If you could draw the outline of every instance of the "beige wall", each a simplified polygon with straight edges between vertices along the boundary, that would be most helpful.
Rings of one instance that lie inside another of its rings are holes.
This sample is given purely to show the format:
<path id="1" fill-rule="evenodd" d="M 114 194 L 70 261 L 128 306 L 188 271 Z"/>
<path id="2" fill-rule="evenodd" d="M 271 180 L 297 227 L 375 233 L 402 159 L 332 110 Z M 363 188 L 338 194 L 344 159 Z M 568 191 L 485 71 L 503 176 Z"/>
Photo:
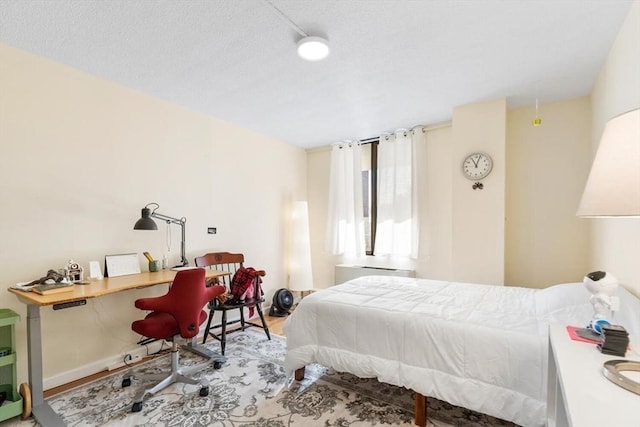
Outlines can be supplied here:
<path id="1" fill-rule="evenodd" d="M 556 283 L 580 281 L 588 271 L 587 258 L 589 243 L 587 223 L 576 216 L 576 212 L 590 165 L 589 146 L 591 130 L 589 97 L 542 105 L 540 111 L 543 125 L 535 127 L 530 124 L 535 115 L 535 108 L 529 107 L 508 111 L 507 132 L 506 228 L 505 277 L 506 284 L 539 288 L 543 288 Z"/>
<path id="2" fill-rule="evenodd" d="M 453 110 L 453 156 L 451 166 L 453 170 L 453 203 L 452 234 L 453 266 L 451 280 L 465 282 L 504 284 L 504 245 L 505 237 L 504 222 L 505 154 L 506 132 L 506 99 L 497 100 L 458 107 Z M 461 163 L 470 153 L 484 152 L 493 158 L 493 168 L 489 176 L 482 180 L 484 186 L 483 190 L 472 188 L 474 182 L 465 178 L 461 171 Z"/>
<path id="3" fill-rule="evenodd" d="M 621 29 L 595 84 L 592 93 L 592 110 L 593 124 L 592 131 L 593 143 L 591 153 L 595 155 L 601 134 L 607 121 L 620 114 L 640 107 L 640 1 L 634 1 L 630 11 Z M 640 297 L 640 218 L 602 218 L 600 219 L 582 219 L 591 226 L 590 271 L 599 269 L 609 271 L 624 285 Z"/>
<path id="4" fill-rule="evenodd" d="M 319 289 L 326 288 L 333 285 L 334 277 L 333 265 L 340 263 L 340 258 L 327 253 L 324 248 L 325 242 L 325 226 L 327 219 L 329 184 L 329 177 L 328 173 L 330 164 L 331 154 L 330 148 L 324 148 L 307 150 L 307 168 L 309 223 L 314 288 Z"/>
<path id="5" fill-rule="evenodd" d="M 166 224 L 159 223 L 159 232 L 141 232 L 131 229 L 145 203 L 158 202 L 162 213 L 187 219 L 187 259 L 212 250 L 244 251 L 248 264 L 267 270 L 264 286 L 269 300 L 275 290 L 286 285 L 285 259 L 288 209 L 293 199 L 306 199 L 306 153 L 302 149 L 140 93 L 28 53 L 0 44 L 0 131 L 2 160 L 0 171 L 0 192 L 3 202 L 0 210 L 2 287 L 44 276 L 48 269 L 62 267 L 71 258 L 87 267 L 90 260 L 103 260 L 106 254 L 138 252 L 143 271 L 147 265 L 141 253 L 146 250 L 160 258 L 165 250 Z M 130 329 L 131 322 L 143 314 L 132 307 L 135 298 L 164 291 L 163 289 L 133 291 L 89 301 L 86 306 L 53 312 L 49 307 L 42 310 L 45 388 L 105 369 L 114 357 L 136 347 L 137 336 Z M 22 316 L 17 328 L 20 382 L 26 381 L 26 307 L 4 289 L 0 306 L 13 309 Z M 171 226 L 172 241 L 171 264 L 179 261 L 180 227 Z M 208 226 L 218 227 L 217 235 L 205 234 Z M 286 164 L 286 169 L 272 166 Z"/>
<path id="6" fill-rule="evenodd" d="M 420 215 L 420 248 L 419 255 L 414 268 L 418 277 L 427 277 L 440 280 L 450 280 L 452 276 L 452 259 L 453 201 L 454 197 L 453 188 L 454 177 L 459 170 L 455 168 L 453 157 L 452 135 L 453 131 L 451 126 L 444 126 L 428 131 L 426 135 L 426 153 L 424 167 L 420 167 L 421 187 L 419 203 Z"/>

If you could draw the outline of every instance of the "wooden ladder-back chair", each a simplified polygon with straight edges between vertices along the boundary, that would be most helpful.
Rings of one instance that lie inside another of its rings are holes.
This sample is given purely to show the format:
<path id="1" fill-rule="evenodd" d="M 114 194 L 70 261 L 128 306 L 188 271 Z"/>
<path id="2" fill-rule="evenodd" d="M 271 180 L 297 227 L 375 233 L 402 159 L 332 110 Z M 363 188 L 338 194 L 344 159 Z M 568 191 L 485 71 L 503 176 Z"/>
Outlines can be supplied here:
<path id="1" fill-rule="evenodd" d="M 266 274 L 264 270 L 255 270 L 250 272 L 254 277 L 251 284 L 253 291 L 247 293 L 251 296 L 240 300 L 233 298 L 232 289 L 232 282 L 238 271 L 244 268 L 244 255 L 225 252 L 209 253 L 195 258 L 195 266 L 203 267 L 221 271 L 227 271 L 231 275 L 219 277 L 217 283 L 226 286 L 229 299 L 223 303 L 217 298 L 209 302 L 209 315 L 203 339 L 203 345 L 209 335 L 221 342 L 221 354 L 224 355 L 226 344 L 226 333 L 238 330 L 244 330 L 250 326 L 262 328 L 270 341 L 270 333 L 264 318 L 262 307 L 264 300 L 260 283 Z M 246 307 L 250 313 L 254 310 L 258 313 L 261 324 L 251 322 L 245 319 L 244 311 Z M 239 310 L 239 319 L 229 321 L 227 313 L 232 310 Z M 216 312 L 221 312 L 221 320 L 219 324 L 212 325 L 213 318 Z M 241 327 L 227 332 L 227 326 L 240 323 Z M 219 334 L 211 331 L 220 328 Z"/>

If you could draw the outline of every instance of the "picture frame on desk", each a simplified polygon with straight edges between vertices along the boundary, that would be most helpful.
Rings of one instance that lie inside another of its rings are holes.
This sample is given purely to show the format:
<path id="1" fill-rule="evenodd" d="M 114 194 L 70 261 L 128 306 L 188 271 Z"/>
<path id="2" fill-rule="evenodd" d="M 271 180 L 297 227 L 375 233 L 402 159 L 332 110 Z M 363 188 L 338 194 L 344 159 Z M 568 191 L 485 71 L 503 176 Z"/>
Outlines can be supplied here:
<path id="1" fill-rule="evenodd" d="M 137 253 L 131 253 L 127 254 L 105 255 L 105 277 L 117 277 L 121 276 L 141 273 L 140 263 L 139 262 Z"/>

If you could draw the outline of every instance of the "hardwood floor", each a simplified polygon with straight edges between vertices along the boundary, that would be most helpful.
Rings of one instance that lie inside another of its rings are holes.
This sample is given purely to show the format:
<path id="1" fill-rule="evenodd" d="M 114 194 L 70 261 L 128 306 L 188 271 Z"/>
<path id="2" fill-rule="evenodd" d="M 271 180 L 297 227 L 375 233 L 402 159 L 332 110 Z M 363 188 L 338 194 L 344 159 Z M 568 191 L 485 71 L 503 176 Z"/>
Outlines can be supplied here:
<path id="1" fill-rule="evenodd" d="M 109 371 L 106 370 L 78 380 L 44 391 L 44 395 L 45 399 L 60 393 L 82 385 L 105 376 L 128 369 L 126 366 L 115 370 Z M 287 317 L 273 317 L 265 313 L 265 320 L 269 329 L 270 333 L 277 335 L 284 336 L 283 326 Z M 144 359 L 136 364 L 145 362 L 148 359 Z M 233 331 L 234 327 L 229 330 Z"/>
<path id="2" fill-rule="evenodd" d="M 273 317 L 268 315 L 264 317 L 270 332 L 281 336 L 285 336 L 283 329 L 284 322 L 288 317 Z"/>

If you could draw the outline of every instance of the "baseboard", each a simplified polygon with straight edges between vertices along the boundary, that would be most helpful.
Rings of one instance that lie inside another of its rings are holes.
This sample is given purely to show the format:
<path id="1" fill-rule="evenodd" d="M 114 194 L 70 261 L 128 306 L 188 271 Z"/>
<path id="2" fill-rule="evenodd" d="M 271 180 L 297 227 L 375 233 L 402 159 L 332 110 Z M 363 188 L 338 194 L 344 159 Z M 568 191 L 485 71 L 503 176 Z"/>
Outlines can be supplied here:
<path id="1" fill-rule="evenodd" d="M 157 351 L 160 349 L 161 341 L 156 341 L 146 346 L 142 346 L 122 353 L 120 355 L 116 355 L 93 362 L 43 379 L 43 389 L 47 390 L 64 385 L 113 368 L 117 365 L 122 364 L 125 356 L 130 355 L 135 358 L 137 356 L 144 357 Z M 198 342 L 202 342 L 203 328 L 197 338 Z M 230 318 L 229 321 L 235 320 L 235 318 Z M 251 319 L 257 317 L 256 313 Z M 265 313 L 268 313 L 268 308 Z M 239 320 L 239 316 L 236 318 Z"/>
<path id="2" fill-rule="evenodd" d="M 130 355 L 135 358 L 138 357 L 144 357 L 159 350 L 161 345 L 161 341 L 156 341 L 145 346 L 139 347 L 132 350 L 126 351 L 121 354 L 102 359 L 96 361 L 43 379 L 43 389 L 47 390 L 67 384 L 107 370 L 111 367 L 113 369 L 114 366 L 122 363 L 126 355 Z"/>

